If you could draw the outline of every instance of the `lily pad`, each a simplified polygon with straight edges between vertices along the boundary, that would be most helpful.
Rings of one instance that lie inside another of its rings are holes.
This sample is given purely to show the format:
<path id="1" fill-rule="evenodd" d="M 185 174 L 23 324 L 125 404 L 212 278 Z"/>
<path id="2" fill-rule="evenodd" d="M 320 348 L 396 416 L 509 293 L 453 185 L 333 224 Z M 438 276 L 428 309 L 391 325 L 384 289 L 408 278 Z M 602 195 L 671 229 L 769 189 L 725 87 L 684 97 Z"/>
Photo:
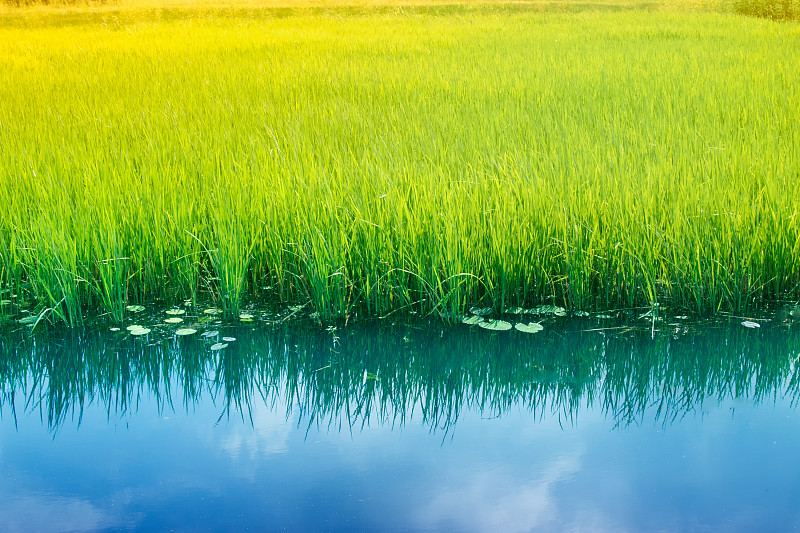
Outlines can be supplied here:
<path id="1" fill-rule="evenodd" d="M 744 321 L 741 323 L 744 327 L 751 328 L 760 328 L 760 324 L 752 321 Z"/>
<path id="2" fill-rule="evenodd" d="M 129 305 L 125 308 L 130 312 L 133 313 L 137 313 L 141 312 L 145 310 L 145 307 L 141 305 Z"/>
<path id="3" fill-rule="evenodd" d="M 507 313 L 512 314 L 522 314 L 526 312 L 526 310 L 520 307 L 516 307 L 507 310 Z"/>
<path id="4" fill-rule="evenodd" d="M 190 328 L 181 328 L 183 329 L 178 329 L 175 333 L 176 335 L 181 336 L 186 336 L 191 335 L 197 332 L 197 330 Z"/>
<path id="5" fill-rule="evenodd" d="M 228 343 L 236 341 L 237 340 L 233 337 L 222 337 L 222 341 Z"/>
<path id="6" fill-rule="evenodd" d="M 131 331 L 139 329 L 144 329 L 144 326 L 133 324 L 135 325 L 131 325 L 126 328 L 129 331 Z"/>
<path id="7" fill-rule="evenodd" d="M 482 316 L 486 316 L 492 313 L 493 309 L 492 307 L 486 307 L 480 308 L 476 307 L 472 307 L 469 311 L 474 315 Z"/>
<path id="8" fill-rule="evenodd" d="M 183 319 L 178 317 L 172 317 L 164 320 L 165 324 L 166 323 L 174 324 L 183 322 Z"/>
<path id="9" fill-rule="evenodd" d="M 244 321 L 251 320 L 255 317 L 251 314 L 247 313 L 240 313 L 239 318 Z"/>
<path id="10" fill-rule="evenodd" d="M 585 311 L 576 311 L 572 314 L 577 317 L 588 317 L 589 315 L 589 313 Z"/>
<path id="11" fill-rule="evenodd" d="M 480 322 L 476 325 L 485 329 L 497 331 L 506 331 L 511 329 L 512 325 L 508 322 L 501 320 L 487 320 Z"/>
<path id="12" fill-rule="evenodd" d="M 140 336 L 145 335 L 151 332 L 151 330 L 147 328 L 142 328 L 138 329 L 130 330 L 130 334 L 134 336 Z"/>
<path id="13" fill-rule="evenodd" d="M 222 311 L 220 309 L 216 308 L 208 308 L 210 309 L 205 309 L 203 312 L 208 315 L 216 315 L 222 313 Z"/>
<path id="14" fill-rule="evenodd" d="M 470 325 L 474 325 L 479 324 L 479 323 L 484 321 L 484 320 L 481 316 L 475 315 L 470 315 L 472 316 L 467 316 L 462 319 L 462 323 Z"/>
<path id="15" fill-rule="evenodd" d="M 535 322 L 531 322 L 527 324 L 518 323 L 513 327 L 520 332 L 529 333 L 536 333 L 541 331 L 545 328 L 540 324 Z"/>
<path id="16" fill-rule="evenodd" d="M 120 331 L 120 328 L 118 327 L 111 327 L 109 330 L 109 331 L 116 332 Z"/>
<path id="17" fill-rule="evenodd" d="M 170 309 L 165 311 L 167 315 L 178 316 L 176 315 L 181 315 L 185 314 L 185 310 L 181 309 Z"/>
<path id="18" fill-rule="evenodd" d="M 534 308 L 529 311 L 532 314 L 543 315 L 566 316 L 566 312 L 565 308 L 557 306 L 549 305 L 541 305 Z"/>
<path id="19" fill-rule="evenodd" d="M 209 348 L 213 351 L 218 351 L 223 349 L 227 347 L 229 345 L 226 343 L 217 343 L 213 345 Z"/>
<path id="20" fill-rule="evenodd" d="M 211 330 L 213 331 L 207 331 L 201 334 L 201 336 L 207 338 L 215 336 L 216 336 L 220 333 L 216 330 Z"/>

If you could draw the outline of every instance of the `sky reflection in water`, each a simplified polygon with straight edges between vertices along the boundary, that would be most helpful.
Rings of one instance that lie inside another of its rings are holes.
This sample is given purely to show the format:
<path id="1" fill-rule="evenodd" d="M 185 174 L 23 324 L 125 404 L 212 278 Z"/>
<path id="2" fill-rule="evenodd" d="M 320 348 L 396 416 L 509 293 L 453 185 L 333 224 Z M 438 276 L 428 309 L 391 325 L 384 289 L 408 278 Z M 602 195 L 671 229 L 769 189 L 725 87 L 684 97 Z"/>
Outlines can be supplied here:
<path id="1" fill-rule="evenodd" d="M 310 329 L 228 331 L 238 339 L 222 352 L 212 352 L 204 339 L 150 338 L 151 346 L 122 334 L 85 333 L 58 339 L 2 339 L 0 454 L 0 532 L 127 531 L 414 530 L 507 531 L 787 531 L 800 526 L 800 471 L 796 459 L 798 437 L 796 357 L 800 354 L 800 334 L 784 324 L 749 331 L 738 323 L 670 327 L 652 340 L 650 331 L 598 330 L 587 322 L 573 322 L 532 335 L 464 327 L 360 326 L 332 333 Z"/>

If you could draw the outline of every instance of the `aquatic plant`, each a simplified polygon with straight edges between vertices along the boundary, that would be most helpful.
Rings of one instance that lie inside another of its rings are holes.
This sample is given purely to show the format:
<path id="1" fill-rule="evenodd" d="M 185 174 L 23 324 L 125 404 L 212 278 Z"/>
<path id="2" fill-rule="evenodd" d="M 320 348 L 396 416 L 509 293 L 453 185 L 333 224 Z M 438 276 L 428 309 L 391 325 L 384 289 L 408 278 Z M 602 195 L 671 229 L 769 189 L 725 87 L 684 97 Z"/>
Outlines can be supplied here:
<path id="1" fill-rule="evenodd" d="M 534 322 L 527 323 L 529 324 L 518 323 L 514 325 L 515 329 L 518 331 L 526 333 L 535 333 L 543 331 L 544 327 L 541 324 Z"/>
<path id="2" fill-rule="evenodd" d="M 280 18 L 270 9 L 214 9 L 212 19 L 180 8 L 163 18 L 150 11 L 119 10 L 110 26 L 100 12 L 75 12 L 66 19 L 48 10 L 0 15 L 0 80 L 0 121 L 0 284 L 52 320 L 78 326 L 89 312 L 122 321 L 126 306 L 158 298 L 170 301 L 212 299 L 227 319 L 237 319 L 244 300 L 261 300 L 306 305 L 322 319 L 414 312 L 458 319 L 474 304 L 497 312 L 546 304 L 576 310 L 670 304 L 702 313 L 746 308 L 766 298 L 800 298 L 800 196 L 788 194 L 800 180 L 800 79 L 794 60 L 800 41 L 796 26 L 717 13 L 643 12 L 542 13 L 533 5 L 411 7 L 402 14 L 376 9 L 332 18 L 329 11 L 297 10 Z"/>

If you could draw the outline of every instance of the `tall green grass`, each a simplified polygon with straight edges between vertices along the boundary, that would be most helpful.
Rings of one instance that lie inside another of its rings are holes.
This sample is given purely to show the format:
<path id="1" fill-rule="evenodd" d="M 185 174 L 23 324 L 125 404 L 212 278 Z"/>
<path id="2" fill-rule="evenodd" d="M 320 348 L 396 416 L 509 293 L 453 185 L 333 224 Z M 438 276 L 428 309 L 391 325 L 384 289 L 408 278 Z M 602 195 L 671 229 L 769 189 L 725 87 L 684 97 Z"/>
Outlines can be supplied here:
<path id="1" fill-rule="evenodd" d="M 733 0 L 732 5 L 734 11 L 738 13 L 750 16 L 768 18 L 774 20 L 800 20 L 800 0 Z"/>
<path id="2" fill-rule="evenodd" d="M 410 8 L 291 10 L 243 9 L 8 13 L 0 18 L 0 265 L 3 284 L 67 324 L 79 324 L 87 312 L 105 312 L 118 321 L 127 302 L 213 297 L 232 315 L 246 298 L 310 304 L 324 318 L 412 311 L 452 316 L 479 302 L 499 309 L 550 301 L 581 309 L 668 303 L 701 312 L 745 308 L 765 298 L 798 298 L 800 278 L 800 197 L 793 193 L 800 179 L 800 72 L 796 67 L 800 26 L 722 14 L 595 10 L 565 14 L 500 4 Z"/>

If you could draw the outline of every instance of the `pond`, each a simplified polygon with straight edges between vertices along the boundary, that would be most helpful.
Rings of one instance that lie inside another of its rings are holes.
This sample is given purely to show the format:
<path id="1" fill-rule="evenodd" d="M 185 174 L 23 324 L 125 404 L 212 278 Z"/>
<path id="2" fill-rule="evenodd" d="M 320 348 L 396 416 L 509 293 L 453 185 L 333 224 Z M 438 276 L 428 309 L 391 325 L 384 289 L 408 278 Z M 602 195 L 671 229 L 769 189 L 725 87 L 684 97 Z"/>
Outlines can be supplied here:
<path id="1" fill-rule="evenodd" d="M 740 319 L 674 320 L 640 328 L 609 321 L 567 318 L 532 334 L 426 322 L 371 323 L 326 330 L 312 325 L 220 326 L 217 336 L 130 335 L 126 332 L 7 333 L 0 342 L 0 532 L 363 530 L 398 531 L 788 531 L 800 527 L 800 465 L 797 460 L 800 431 L 797 403 L 800 398 L 800 328 L 790 323 L 764 322 L 757 328 L 744 327 Z M 224 337 L 230 338 L 223 349 L 210 349 Z"/>

